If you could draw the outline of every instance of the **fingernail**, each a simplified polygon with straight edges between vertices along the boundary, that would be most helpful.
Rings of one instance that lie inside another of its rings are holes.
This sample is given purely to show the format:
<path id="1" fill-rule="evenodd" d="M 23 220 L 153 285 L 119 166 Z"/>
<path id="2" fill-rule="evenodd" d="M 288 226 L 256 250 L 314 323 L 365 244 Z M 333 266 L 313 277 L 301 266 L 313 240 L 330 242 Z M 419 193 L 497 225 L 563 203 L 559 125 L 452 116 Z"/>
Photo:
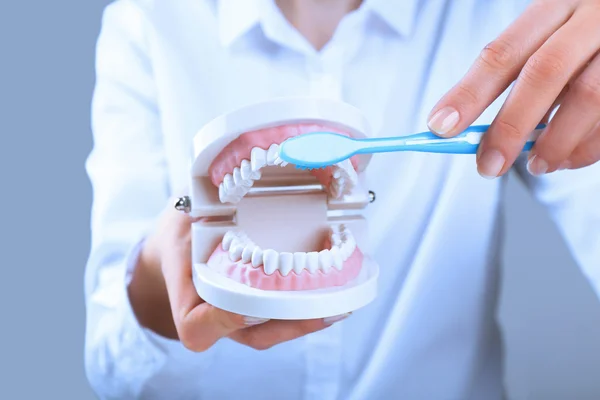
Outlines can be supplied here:
<path id="1" fill-rule="evenodd" d="M 346 313 L 340 315 L 329 317 L 324 318 L 324 321 L 325 325 L 331 325 L 342 320 L 346 319 L 351 313 Z"/>
<path id="2" fill-rule="evenodd" d="M 437 112 L 429 119 L 428 124 L 429 129 L 434 132 L 438 134 L 443 135 L 447 134 L 456 126 L 459 121 L 460 116 L 457 110 L 451 107 L 445 107 Z"/>
<path id="3" fill-rule="evenodd" d="M 571 162 L 567 160 L 563 162 L 562 162 L 559 167 L 558 170 L 563 170 L 570 169 L 571 167 Z"/>
<path id="4" fill-rule="evenodd" d="M 266 322 L 270 320 L 269 319 L 253 317 L 245 316 L 244 318 L 244 322 L 246 326 L 252 326 L 261 324 Z"/>
<path id="5" fill-rule="evenodd" d="M 479 174 L 483 177 L 487 179 L 494 179 L 498 177 L 503 168 L 505 164 L 505 159 L 501 152 L 491 149 L 482 153 L 479 159 L 478 164 L 478 168 Z"/>
<path id="6" fill-rule="evenodd" d="M 548 163 L 544 160 L 536 155 L 533 155 L 529 160 L 527 164 L 527 168 L 530 174 L 536 176 L 543 175 L 548 171 L 549 167 Z"/>

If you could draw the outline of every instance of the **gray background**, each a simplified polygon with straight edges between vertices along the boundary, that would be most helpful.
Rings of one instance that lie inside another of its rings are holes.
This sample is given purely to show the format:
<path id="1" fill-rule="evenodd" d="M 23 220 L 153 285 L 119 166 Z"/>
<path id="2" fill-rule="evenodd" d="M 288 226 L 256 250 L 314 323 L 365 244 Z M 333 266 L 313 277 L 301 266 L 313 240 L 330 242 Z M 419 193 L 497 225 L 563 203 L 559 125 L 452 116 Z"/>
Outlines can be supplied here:
<path id="1" fill-rule="evenodd" d="M 89 108 L 94 79 L 93 58 L 102 9 L 107 1 L 8 1 L 0 9 L 0 170 L 2 183 L 0 201 L 0 240 L 3 276 L 0 280 L 0 399 L 54 399 L 70 397 L 82 400 L 94 398 L 85 378 L 83 367 L 84 309 L 83 298 L 83 270 L 89 248 L 89 211 L 92 192 L 82 165 L 91 147 Z M 508 227 L 500 314 L 507 345 L 507 385 L 511 399 L 600 399 L 600 305 L 546 216 L 513 177 L 508 195 Z"/>

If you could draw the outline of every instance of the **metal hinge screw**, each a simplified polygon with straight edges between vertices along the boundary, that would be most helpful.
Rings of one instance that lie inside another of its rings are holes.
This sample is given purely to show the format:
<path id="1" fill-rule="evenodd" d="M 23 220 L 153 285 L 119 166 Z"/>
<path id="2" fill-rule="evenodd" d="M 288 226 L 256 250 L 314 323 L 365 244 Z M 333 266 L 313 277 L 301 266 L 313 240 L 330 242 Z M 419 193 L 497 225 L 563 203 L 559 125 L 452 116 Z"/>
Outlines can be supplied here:
<path id="1" fill-rule="evenodd" d="M 372 203 L 376 200 L 376 196 L 375 192 L 371 191 L 368 192 L 369 198 L 369 202 Z"/>
<path id="2" fill-rule="evenodd" d="M 174 206 L 176 210 L 188 213 L 191 211 L 191 201 L 189 197 L 188 196 L 184 196 L 177 199 L 176 200 Z"/>

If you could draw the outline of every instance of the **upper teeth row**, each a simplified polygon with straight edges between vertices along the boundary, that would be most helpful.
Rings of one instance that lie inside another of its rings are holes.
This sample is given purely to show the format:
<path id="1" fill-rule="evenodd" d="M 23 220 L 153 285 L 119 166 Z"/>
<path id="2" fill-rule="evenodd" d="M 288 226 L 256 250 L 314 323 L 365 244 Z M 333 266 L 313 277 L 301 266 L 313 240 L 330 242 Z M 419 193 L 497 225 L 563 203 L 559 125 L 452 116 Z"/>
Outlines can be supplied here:
<path id="1" fill-rule="evenodd" d="M 320 270 L 326 273 L 333 267 L 338 270 L 342 269 L 344 263 L 356 249 L 356 243 L 351 233 L 342 225 L 339 229 L 332 232 L 331 239 L 332 244 L 331 249 L 326 249 L 319 252 L 284 252 L 280 253 L 272 249 L 263 250 L 249 239 L 244 232 L 228 231 L 224 236 L 222 242 L 223 250 L 228 251 L 230 260 L 234 262 L 241 261 L 245 263 L 250 263 L 254 268 L 262 265 L 266 274 L 271 275 L 278 269 L 282 275 L 287 276 L 293 269 L 298 275 L 304 268 L 313 273 Z"/>
<path id="2" fill-rule="evenodd" d="M 248 193 L 255 181 L 261 179 L 261 174 L 260 170 L 266 166 L 274 166 L 278 165 L 282 167 L 286 166 L 287 162 L 283 161 L 279 156 L 279 144 L 272 144 L 267 150 L 257 147 L 252 148 L 251 153 L 250 160 L 244 159 L 239 167 L 235 167 L 232 173 L 227 173 L 224 177 L 223 181 L 219 186 L 219 198 L 222 203 L 237 203 Z M 334 198 L 338 198 L 346 194 L 357 184 L 358 177 L 349 159 L 342 162 L 337 164 L 332 167 L 333 178 L 329 187 L 330 195 Z"/>
<path id="3" fill-rule="evenodd" d="M 235 203 L 240 201 L 243 196 L 247 194 L 255 181 L 261 178 L 261 169 L 266 166 L 272 166 L 277 165 L 284 166 L 288 164 L 282 161 L 278 156 L 280 147 L 276 144 L 272 144 L 267 150 L 257 147 L 252 148 L 250 160 L 244 159 L 239 167 L 235 167 L 231 174 L 227 173 L 219 187 L 219 198 L 222 203 L 226 202 Z"/>

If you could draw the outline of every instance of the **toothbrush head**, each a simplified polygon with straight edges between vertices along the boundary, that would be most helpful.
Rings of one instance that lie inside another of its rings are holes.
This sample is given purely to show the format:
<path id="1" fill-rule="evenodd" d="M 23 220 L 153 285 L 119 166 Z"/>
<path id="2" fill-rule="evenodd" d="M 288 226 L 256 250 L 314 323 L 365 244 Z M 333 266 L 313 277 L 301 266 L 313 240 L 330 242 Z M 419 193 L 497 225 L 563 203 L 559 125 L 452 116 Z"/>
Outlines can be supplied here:
<path id="1" fill-rule="evenodd" d="M 338 163 L 355 155 L 359 147 L 355 140 L 344 135 L 328 132 L 313 132 L 290 138 L 281 143 L 279 149 L 279 156 L 282 160 L 295 165 L 298 169 L 320 169 Z"/>

